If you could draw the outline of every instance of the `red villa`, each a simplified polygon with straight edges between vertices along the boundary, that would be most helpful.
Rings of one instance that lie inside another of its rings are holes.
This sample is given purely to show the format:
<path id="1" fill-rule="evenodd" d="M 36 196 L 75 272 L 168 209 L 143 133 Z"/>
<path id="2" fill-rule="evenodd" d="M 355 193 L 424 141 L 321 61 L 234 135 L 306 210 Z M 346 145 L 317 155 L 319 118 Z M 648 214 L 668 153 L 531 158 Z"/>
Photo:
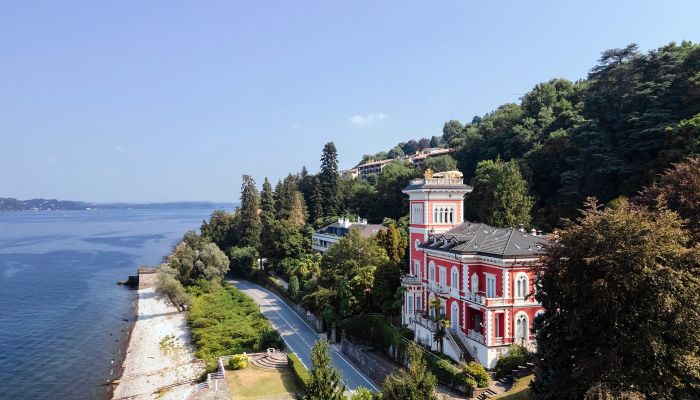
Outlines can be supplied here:
<path id="1" fill-rule="evenodd" d="M 401 281 L 406 290 L 402 313 L 402 323 L 414 331 L 416 340 L 437 350 L 439 344 L 433 339 L 437 327 L 433 319 L 435 311 L 428 306 L 432 300 L 439 299 L 441 303 L 440 312 L 448 318 L 450 326 L 443 341 L 443 352 L 456 361 L 463 360 L 468 354 L 488 368 L 494 367 L 499 355 L 505 353 L 513 342 L 532 347 L 535 341 L 531 331 L 533 319 L 543 308 L 533 299 L 534 281 L 531 267 L 538 262 L 544 238 L 514 228 L 496 228 L 480 223 L 464 222 L 464 196 L 473 189 L 464 184 L 462 174 L 455 170 L 412 181 L 403 191 L 410 197 L 410 274 L 403 276 Z"/>

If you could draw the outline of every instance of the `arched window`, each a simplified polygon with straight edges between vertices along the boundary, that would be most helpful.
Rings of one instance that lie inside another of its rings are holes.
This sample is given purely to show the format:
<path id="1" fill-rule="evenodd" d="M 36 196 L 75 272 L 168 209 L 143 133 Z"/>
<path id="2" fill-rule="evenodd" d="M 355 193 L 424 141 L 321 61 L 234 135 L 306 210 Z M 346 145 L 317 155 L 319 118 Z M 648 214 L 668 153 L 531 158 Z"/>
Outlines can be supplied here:
<path id="1" fill-rule="evenodd" d="M 459 273 L 457 267 L 453 266 L 451 274 L 451 287 L 454 289 L 458 290 L 459 288 Z"/>
<path id="2" fill-rule="evenodd" d="M 434 210 L 433 223 L 437 223 L 438 221 L 438 210 L 437 206 Z"/>
<path id="3" fill-rule="evenodd" d="M 524 298 L 528 293 L 528 280 L 526 275 L 522 274 L 520 275 L 519 275 L 516 281 L 516 297 L 519 298 Z"/>
<path id="4" fill-rule="evenodd" d="M 449 221 L 450 223 L 454 223 L 454 209 L 452 208 L 450 208 L 449 213 Z"/>
<path id="5" fill-rule="evenodd" d="M 474 293 L 478 292 L 479 288 L 479 281 L 478 274 L 476 273 L 474 273 L 471 278 L 471 292 Z"/>
<path id="6" fill-rule="evenodd" d="M 529 340 L 529 324 L 527 314 L 522 313 L 517 316 L 516 320 L 515 329 L 515 336 L 516 342 L 520 343 L 520 342 Z"/>
<path id="7" fill-rule="evenodd" d="M 430 261 L 429 266 L 429 280 L 432 282 L 436 281 L 435 280 L 435 263 L 432 261 Z"/>

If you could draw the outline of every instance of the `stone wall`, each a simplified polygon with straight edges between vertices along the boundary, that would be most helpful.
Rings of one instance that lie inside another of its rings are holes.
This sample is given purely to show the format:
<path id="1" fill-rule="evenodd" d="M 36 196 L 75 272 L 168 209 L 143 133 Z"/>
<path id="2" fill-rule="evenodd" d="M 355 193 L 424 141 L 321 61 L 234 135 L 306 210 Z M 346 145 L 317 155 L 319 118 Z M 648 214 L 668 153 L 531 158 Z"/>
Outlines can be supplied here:
<path id="1" fill-rule="evenodd" d="M 151 288 L 155 287 L 157 275 L 156 269 L 144 268 L 139 268 L 138 273 L 138 290 L 142 289 Z"/>
<path id="2" fill-rule="evenodd" d="M 376 383 L 384 383 L 385 377 L 398 368 L 396 365 L 371 352 L 371 347 L 362 346 L 354 344 L 343 334 L 341 346 L 341 351 L 355 366 Z"/>

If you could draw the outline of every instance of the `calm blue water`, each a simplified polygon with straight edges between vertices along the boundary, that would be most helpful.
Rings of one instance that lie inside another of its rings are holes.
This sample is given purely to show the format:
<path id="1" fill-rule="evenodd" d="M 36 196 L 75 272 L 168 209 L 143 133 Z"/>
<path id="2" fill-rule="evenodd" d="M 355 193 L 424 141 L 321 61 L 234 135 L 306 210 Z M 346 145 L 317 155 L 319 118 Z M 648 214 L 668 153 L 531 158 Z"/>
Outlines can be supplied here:
<path id="1" fill-rule="evenodd" d="M 0 213 L 0 399 L 102 399 L 108 396 L 108 388 L 100 385 L 118 373 L 116 366 L 122 363 L 129 321 L 133 321 L 136 292 L 115 284 L 134 274 L 138 265 L 156 265 L 187 230 L 198 229 L 211 210 L 126 210 Z"/>

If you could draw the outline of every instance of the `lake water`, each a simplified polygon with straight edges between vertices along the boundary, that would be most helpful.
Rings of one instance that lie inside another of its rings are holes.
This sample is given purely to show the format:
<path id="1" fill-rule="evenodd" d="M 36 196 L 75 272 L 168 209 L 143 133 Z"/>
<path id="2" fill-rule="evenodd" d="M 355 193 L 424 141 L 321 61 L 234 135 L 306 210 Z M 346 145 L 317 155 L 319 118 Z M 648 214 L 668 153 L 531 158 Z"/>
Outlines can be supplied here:
<path id="1" fill-rule="evenodd" d="M 212 210 L 118 210 L 0 213 L 0 399 L 105 399 L 109 389 L 101 384 L 118 374 L 117 366 L 123 359 L 129 321 L 133 321 L 136 292 L 117 285 L 117 281 L 125 280 L 128 275 L 134 275 L 138 265 L 157 265 L 187 230 L 196 230 Z"/>

